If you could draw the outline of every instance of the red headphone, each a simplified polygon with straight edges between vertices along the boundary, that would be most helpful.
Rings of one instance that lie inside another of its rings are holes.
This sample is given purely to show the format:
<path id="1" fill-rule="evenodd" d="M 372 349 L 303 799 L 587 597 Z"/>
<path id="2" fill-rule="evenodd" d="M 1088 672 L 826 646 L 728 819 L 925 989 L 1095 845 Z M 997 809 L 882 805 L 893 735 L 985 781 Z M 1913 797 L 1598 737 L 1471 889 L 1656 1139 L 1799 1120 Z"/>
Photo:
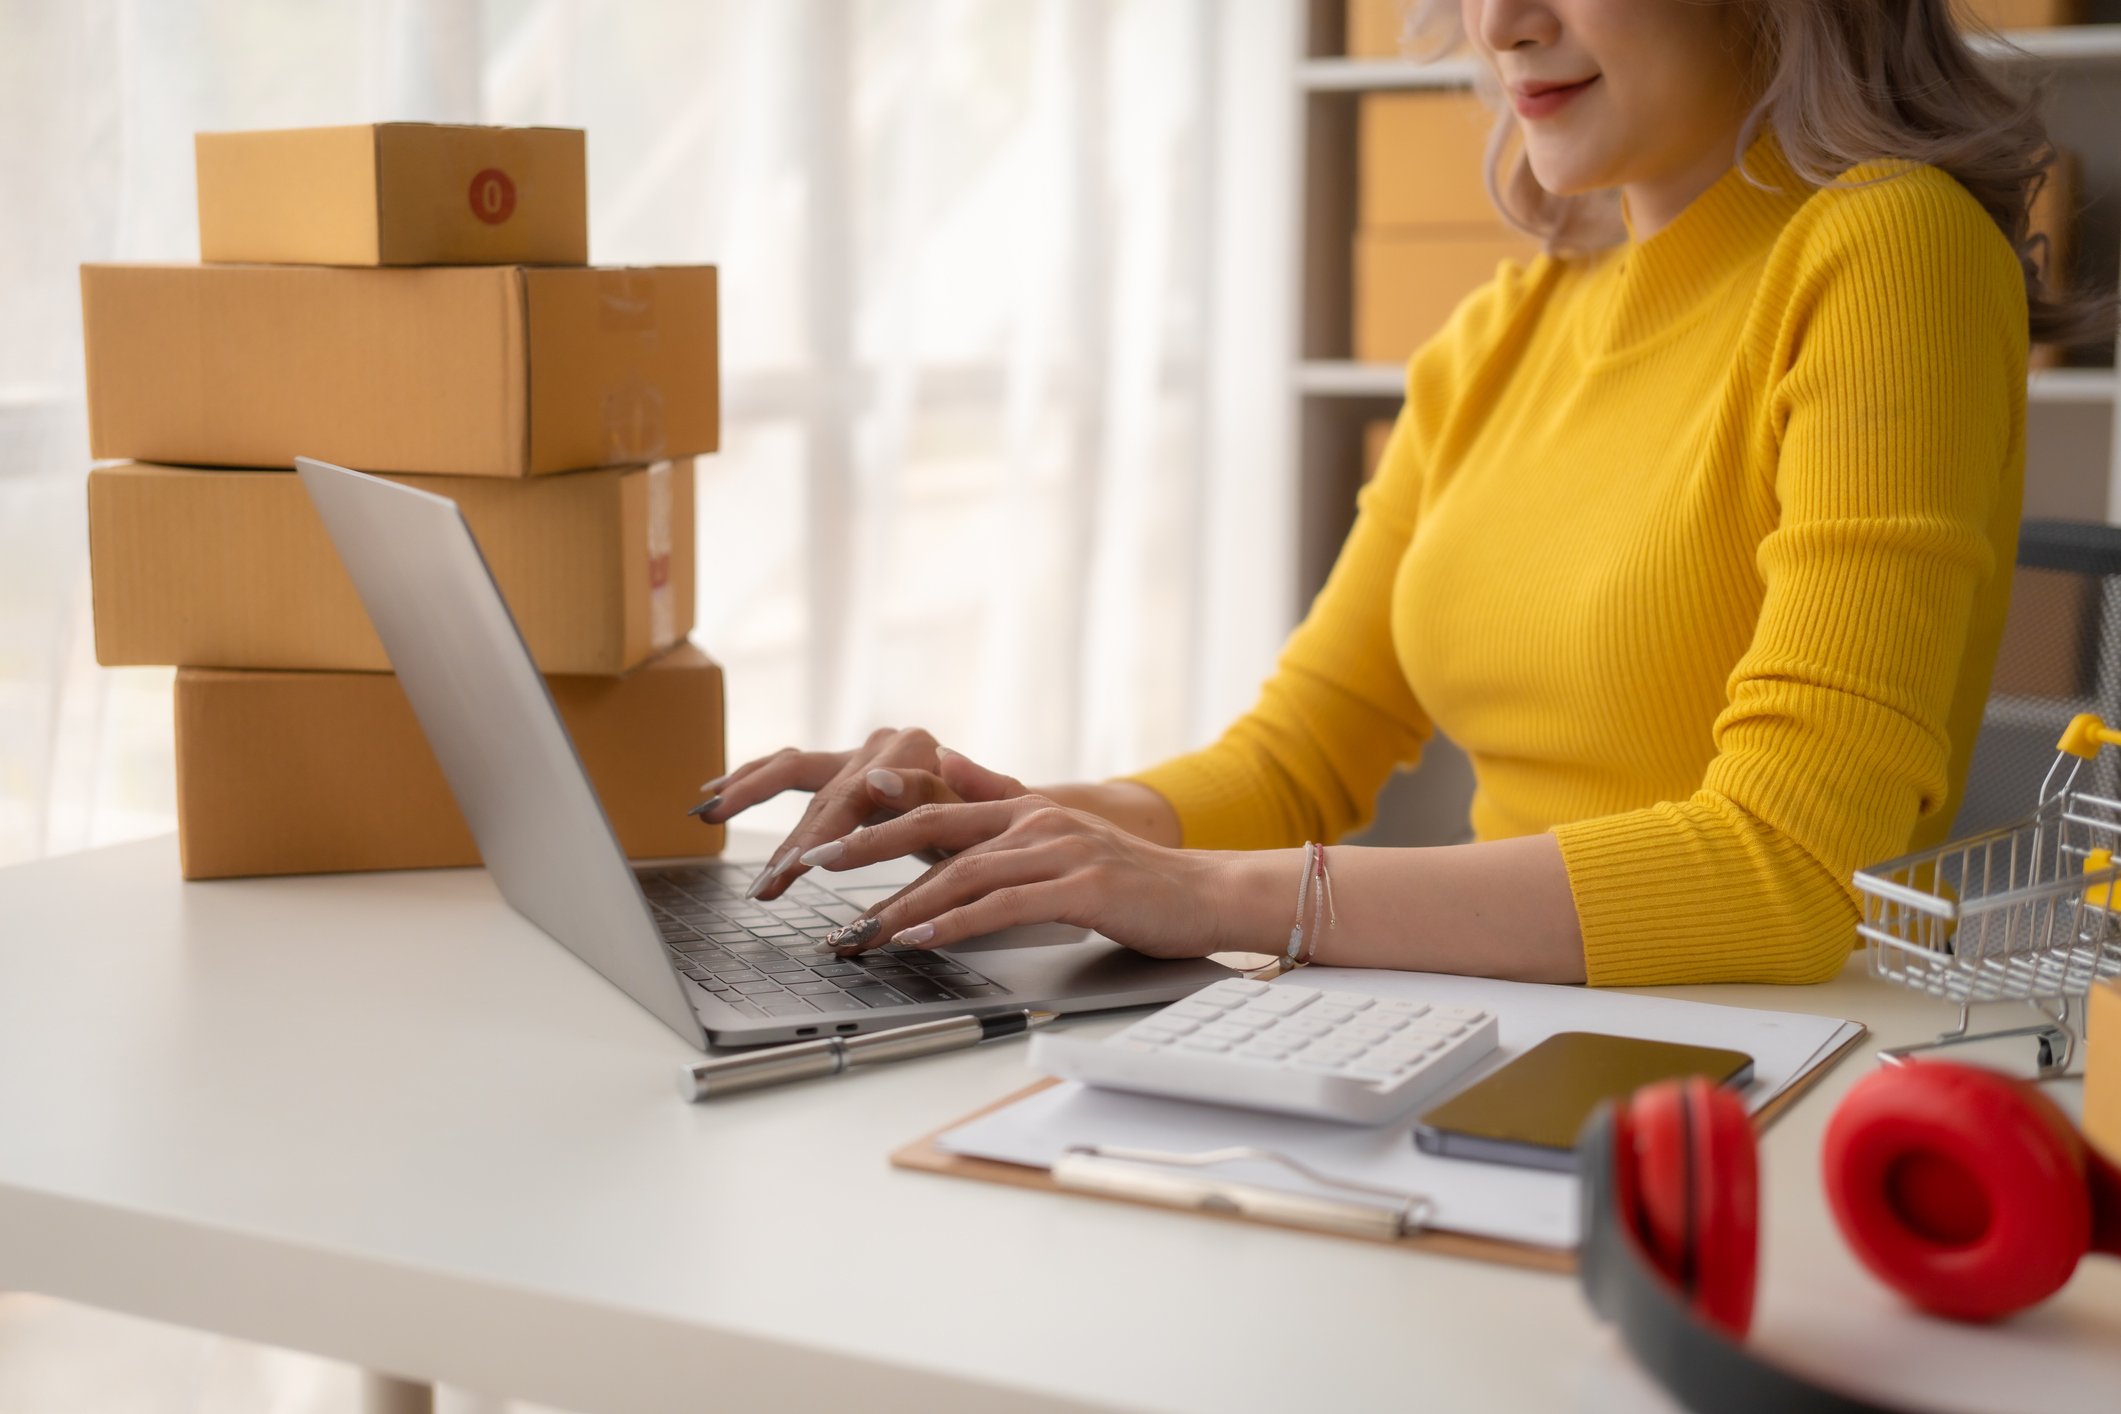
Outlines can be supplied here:
<path id="1" fill-rule="evenodd" d="M 2096 1152 L 2038 1088 L 1990 1071 L 1944 1062 L 1917 1062 L 1877 1070 L 1854 1086 L 1829 1121 L 1822 1159 L 1827 1196 L 1844 1238 L 1873 1274 L 1923 1310 L 1966 1321 L 1997 1320 L 2053 1294 L 2090 1250 L 2121 1255 L 2121 1169 Z M 1594 1114 L 1579 1141 L 1583 1210 L 1582 1283 L 1596 1311 L 1617 1323 L 1637 1357 L 1689 1406 L 1725 1409 L 1857 1410 L 1875 1408 L 1754 1360 L 1738 1343 L 1750 1325 L 1757 1254 L 1757 1159 L 1751 1122 L 1738 1096 L 1699 1077 L 1656 1084 Z"/>

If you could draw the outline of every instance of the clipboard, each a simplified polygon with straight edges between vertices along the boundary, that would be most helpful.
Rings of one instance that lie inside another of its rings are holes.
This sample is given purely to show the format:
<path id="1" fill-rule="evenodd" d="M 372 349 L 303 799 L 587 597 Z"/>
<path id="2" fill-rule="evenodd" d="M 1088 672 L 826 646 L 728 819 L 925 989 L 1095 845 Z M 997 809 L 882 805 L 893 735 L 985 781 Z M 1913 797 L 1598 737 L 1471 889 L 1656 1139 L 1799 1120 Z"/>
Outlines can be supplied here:
<path id="1" fill-rule="evenodd" d="M 939 1147 L 936 1139 L 959 1126 L 1010 1106 L 1064 1082 L 1047 1076 L 939 1127 L 893 1152 L 889 1161 L 893 1167 L 1008 1186 L 1181 1212 L 1225 1222 L 1257 1223 L 1336 1238 L 1561 1274 L 1573 1273 L 1577 1264 L 1575 1251 L 1438 1229 L 1425 1229 L 1386 1239 L 1353 1236 L 1305 1224 L 1251 1216 L 1214 1208 L 1174 1207 L 1112 1193 L 1060 1187 L 1048 1169 L 951 1153 Z M 1859 1022 L 1855 1031 L 1751 1116 L 1758 1135 L 1847 1056 L 1869 1031 Z"/>

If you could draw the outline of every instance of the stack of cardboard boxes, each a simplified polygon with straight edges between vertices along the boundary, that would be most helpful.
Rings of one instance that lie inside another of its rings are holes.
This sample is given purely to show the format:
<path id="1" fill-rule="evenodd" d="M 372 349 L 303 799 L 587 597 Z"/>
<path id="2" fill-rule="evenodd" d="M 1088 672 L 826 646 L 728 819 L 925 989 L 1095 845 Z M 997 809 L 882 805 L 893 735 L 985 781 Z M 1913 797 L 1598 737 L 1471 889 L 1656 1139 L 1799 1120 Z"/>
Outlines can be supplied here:
<path id="1" fill-rule="evenodd" d="M 89 489 L 94 621 L 100 663 L 175 665 L 178 814 L 185 877 L 475 864 L 475 847 L 346 574 L 291 467 L 301 454 L 409 481 L 458 501 L 553 694 L 623 847 L 636 859 L 717 852 L 725 832 L 687 817 L 698 783 L 724 770 L 721 670 L 687 641 L 694 605 L 693 457 L 718 442 L 717 286 L 713 267 L 588 268 L 584 135 L 577 131 L 391 124 L 269 133 L 202 134 L 197 140 L 201 265 L 85 265 L 82 285 L 92 455 Z"/>

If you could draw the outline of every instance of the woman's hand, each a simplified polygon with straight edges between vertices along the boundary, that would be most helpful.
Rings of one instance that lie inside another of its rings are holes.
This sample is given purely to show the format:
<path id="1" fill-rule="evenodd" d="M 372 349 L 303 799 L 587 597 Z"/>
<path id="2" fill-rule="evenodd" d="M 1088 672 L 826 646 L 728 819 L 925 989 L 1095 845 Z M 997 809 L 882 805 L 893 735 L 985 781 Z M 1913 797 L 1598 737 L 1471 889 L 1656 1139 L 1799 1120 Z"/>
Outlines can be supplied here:
<path id="1" fill-rule="evenodd" d="M 924 729 L 883 729 L 874 732 L 861 747 L 843 752 L 803 751 L 787 748 L 745 764 L 701 788 L 715 793 L 692 813 L 711 823 L 725 823 L 746 809 L 790 789 L 815 793 L 798 826 L 786 837 L 748 891 L 749 898 L 777 898 L 807 867 L 798 861 L 804 853 L 867 822 L 883 820 L 930 803 L 999 800 L 1027 794 L 1021 781 L 983 768 L 941 746 Z"/>
<path id="2" fill-rule="evenodd" d="M 825 941 L 846 955 L 894 942 L 920 949 L 938 948 L 1014 925 L 1053 922 L 1091 928 L 1139 952 L 1158 957 L 1188 957 L 1261 946 L 1260 937 L 1240 937 L 1227 921 L 1236 892 L 1232 855 L 1154 845 L 1097 815 L 1062 807 L 1039 795 L 1021 794 L 1011 798 L 973 803 L 931 803 L 825 843 L 802 856 L 806 865 L 839 871 L 925 850 L 947 851 L 949 857 Z"/>

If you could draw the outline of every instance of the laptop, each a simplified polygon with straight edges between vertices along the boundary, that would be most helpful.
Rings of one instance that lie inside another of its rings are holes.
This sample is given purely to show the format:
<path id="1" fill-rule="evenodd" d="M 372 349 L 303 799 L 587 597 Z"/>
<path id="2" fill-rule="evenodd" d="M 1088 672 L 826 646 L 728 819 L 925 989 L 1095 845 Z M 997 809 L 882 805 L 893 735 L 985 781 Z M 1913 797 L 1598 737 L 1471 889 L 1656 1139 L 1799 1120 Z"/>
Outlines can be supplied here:
<path id="1" fill-rule="evenodd" d="M 638 866 L 625 859 L 539 673 L 456 502 L 439 495 L 304 457 L 296 467 L 365 606 L 499 891 L 512 907 L 695 1046 L 763 1044 L 879 1030 L 942 1016 L 1034 1009 L 1068 1012 L 1166 1003 L 1234 973 L 1208 959 L 1156 960 L 1135 953 L 1090 930 L 1057 924 L 1014 928 L 927 953 L 889 945 L 853 959 L 834 957 L 821 937 L 924 872 L 917 860 L 897 860 L 833 875 L 813 870 L 772 902 L 746 900 L 742 893 L 765 861 L 706 860 Z"/>

